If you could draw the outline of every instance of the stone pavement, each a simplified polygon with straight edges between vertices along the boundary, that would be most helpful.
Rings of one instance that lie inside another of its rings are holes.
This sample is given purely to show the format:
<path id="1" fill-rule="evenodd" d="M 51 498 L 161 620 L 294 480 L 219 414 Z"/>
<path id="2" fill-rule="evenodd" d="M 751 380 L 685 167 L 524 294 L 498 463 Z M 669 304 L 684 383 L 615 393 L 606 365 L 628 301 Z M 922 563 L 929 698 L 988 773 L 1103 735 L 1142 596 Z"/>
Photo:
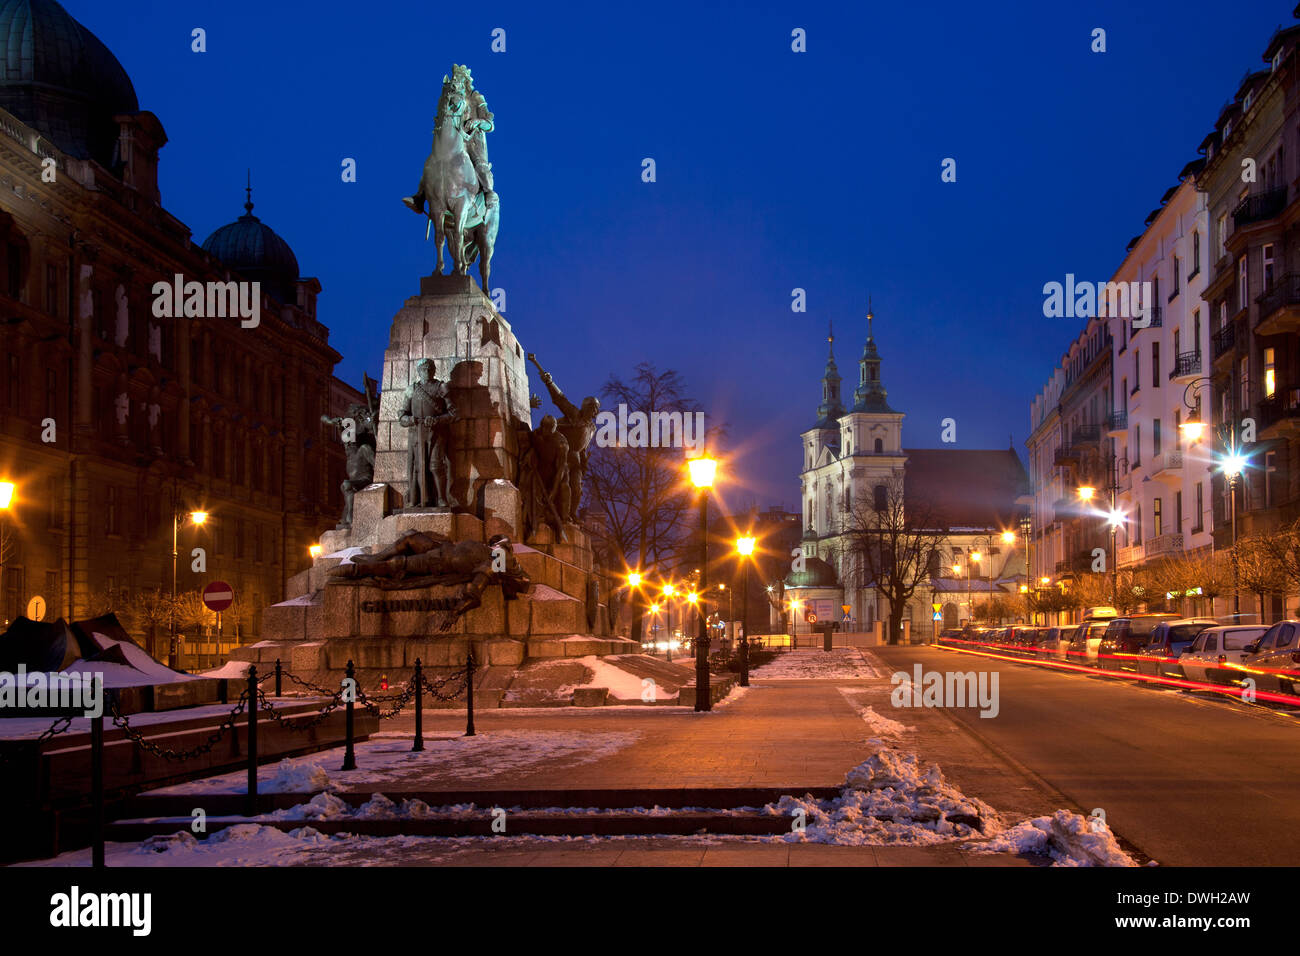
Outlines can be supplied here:
<path id="1" fill-rule="evenodd" d="M 878 749 L 867 741 L 870 731 L 837 687 L 868 684 L 860 680 L 755 681 L 750 688 L 735 690 L 729 699 L 709 713 L 662 707 L 516 709 L 496 709 L 475 713 L 478 734 L 504 731 L 562 731 L 596 736 L 617 733 L 637 735 L 629 744 L 588 762 L 558 761 L 522 768 L 507 768 L 495 776 L 476 775 L 471 788 L 548 789 L 702 787 L 782 787 L 801 794 L 801 788 L 843 785 L 846 773 Z M 427 766 L 409 777 L 409 789 L 468 789 L 472 785 L 457 778 L 455 765 Z M 464 733 L 464 711 L 429 710 L 424 715 L 425 737 Z M 381 724 L 384 734 L 413 735 L 414 716 L 403 715 Z"/>

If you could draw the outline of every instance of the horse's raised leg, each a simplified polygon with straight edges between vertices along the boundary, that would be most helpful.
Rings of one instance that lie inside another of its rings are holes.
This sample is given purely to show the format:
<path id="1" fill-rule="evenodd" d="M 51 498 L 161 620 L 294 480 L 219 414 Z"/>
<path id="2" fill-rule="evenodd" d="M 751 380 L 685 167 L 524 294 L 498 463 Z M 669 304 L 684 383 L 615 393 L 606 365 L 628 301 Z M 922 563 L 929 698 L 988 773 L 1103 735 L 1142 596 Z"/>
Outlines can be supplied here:
<path id="1" fill-rule="evenodd" d="M 434 232 L 437 250 L 436 268 L 435 274 L 442 274 L 444 267 L 443 253 L 444 237 L 444 231 L 441 217 L 433 218 L 434 226 Z"/>
<path id="2" fill-rule="evenodd" d="M 475 230 L 475 238 L 479 251 L 479 266 L 482 292 L 490 296 L 490 263 L 492 252 L 492 246 L 486 221 Z"/>

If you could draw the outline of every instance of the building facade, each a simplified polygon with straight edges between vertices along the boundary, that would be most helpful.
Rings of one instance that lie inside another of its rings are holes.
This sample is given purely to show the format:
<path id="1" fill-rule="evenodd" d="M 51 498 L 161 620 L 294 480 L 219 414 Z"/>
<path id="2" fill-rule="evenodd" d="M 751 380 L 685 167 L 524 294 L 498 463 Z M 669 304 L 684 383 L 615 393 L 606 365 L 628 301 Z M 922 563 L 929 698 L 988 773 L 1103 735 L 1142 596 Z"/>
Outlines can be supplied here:
<path id="1" fill-rule="evenodd" d="M 142 593 L 172 588 L 172 516 L 202 509 L 211 516 L 203 527 L 180 523 L 178 589 L 189 593 L 216 579 L 233 585 L 237 599 L 224 625 L 227 641 L 256 638 L 260 608 L 281 599 L 285 580 L 308 564 L 307 547 L 338 520 L 345 458 L 334 429 L 321 423 L 322 413 L 340 414 L 361 394 L 332 376 L 339 358 L 315 312 L 319 282 L 301 276 L 289 245 L 252 214 L 251 196 L 241 217 L 196 246 L 187 227 L 164 210 L 157 184 L 158 155 L 167 138 L 155 115 L 140 111 L 129 78 L 108 50 L 52 0 L 6 4 L 0 26 L 0 229 L 7 263 L 0 294 L 0 478 L 17 484 L 14 502 L 3 518 L 7 541 L 0 585 L 0 621 L 14 619 L 39 595 L 47 618 L 81 618 L 113 608 L 130 621 Z M 157 317 L 153 284 L 178 276 L 200 282 L 261 282 L 260 323 L 244 328 L 239 318 Z M 206 570 L 195 573 L 195 548 L 203 548 Z"/>

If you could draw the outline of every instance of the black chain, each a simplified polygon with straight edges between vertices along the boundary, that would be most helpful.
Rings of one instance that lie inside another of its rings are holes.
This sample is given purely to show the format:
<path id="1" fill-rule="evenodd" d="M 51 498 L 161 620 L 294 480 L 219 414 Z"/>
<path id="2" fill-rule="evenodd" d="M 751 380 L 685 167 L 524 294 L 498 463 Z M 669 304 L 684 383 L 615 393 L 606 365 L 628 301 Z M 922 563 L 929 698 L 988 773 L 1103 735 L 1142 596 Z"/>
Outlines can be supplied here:
<path id="1" fill-rule="evenodd" d="M 325 697 L 333 697 L 338 691 L 333 691 L 320 687 L 302 679 L 287 671 L 283 671 L 282 676 L 305 688 Z"/>
<path id="2" fill-rule="evenodd" d="M 447 675 L 435 683 L 431 683 L 427 675 L 421 674 L 425 690 L 438 700 L 447 701 L 455 700 L 462 696 L 465 692 L 469 677 L 469 667 L 464 667 Z M 446 695 L 441 692 L 442 688 L 454 681 L 462 685 L 455 693 Z"/>
<path id="3" fill-rule="evenodd" d="M 185 751 L 176 751 L 169 748 L 162 748 L 146 740 L 141 733 L 131 728 L 127 720 L 120 712 L 116 700 L 112 700 L 111 707 L 114 725 L 122 729 L 126 736 L 143 749 L 168 761 L 177 760 L 188 760 L 208 752 L 233 728 L 238 717 L 246 709 L 248 698 L 248 690 L 242 693 L 237 705 L 222 723 L 216 732 L 210 735 L 207 741 Z"/>
<path id="4" fill-rule="evenodd" d="M 37 746 L 46 740 L 70 730 L 74 716 L 68 715 L 55 720 L 51 726 L 31 742 Z M 18 753 L 19 748 L 15 747 L 11 752 L 0 751 L 0 765 L 7 763 Z"/>
<path id="5" fill-rule="evenodd" d="M 342 701 L 341 693 L 335 693 L 331 702 L 312 718 L 304 720 L 299 714 L 283 715 L 277 712 L 271 701 L 267 698 L 265 692 L 258 688 L 258 698 L 261 706 L 269 718 L 278 722 L 287 730 L 298 732 L 309 730 L 323 722 Z M 293 723 L 287 722 L 292 717 Z"/>
<path id="6" fill-rule="evenodd" d="M 385 713 L 372 703 L 370 698 L 363 692 L 359 692 L 358 700 L 368 712 L 381 720 L 388 719 L 397 715 L 414 697 L 417 685 L 413 681 L 402 694 L 373 699 L 383 701 L 397 701 L 397 705 Z"/>

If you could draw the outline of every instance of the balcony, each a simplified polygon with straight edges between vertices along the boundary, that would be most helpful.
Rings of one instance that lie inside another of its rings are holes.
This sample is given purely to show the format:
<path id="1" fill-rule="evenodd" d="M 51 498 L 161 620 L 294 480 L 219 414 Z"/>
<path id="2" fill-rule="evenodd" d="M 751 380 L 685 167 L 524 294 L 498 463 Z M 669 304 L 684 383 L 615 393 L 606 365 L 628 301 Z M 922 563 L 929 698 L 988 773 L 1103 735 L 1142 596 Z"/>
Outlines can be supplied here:
<path id="1" fill-rule="evenodd" d="M 1300 388 L 1277 389 L 1274 395 L 1262 400 L 1258 407 L 1260 438 L 1290 437 L 1300 433 Z"/>
<path id="2" fill-rule="evenodd" d="M 1270 335 L 1295 331 L 1300 329 L 1300 274 L 1289 273 L 1274 282 L 1273 286 L 1257 298 L 1259 309 L 1259 322 L 1255 329 L 1256 335 Z"/>
<path id="3" fill-rule="evenodd" d="M 1167 533 L 1149 539 L 1144 545 L 1144 556 L 1146 560 L 1179 555 L 1183 552 L 1183 533 Z"/>
<path id="4" fill-rule="evenodd" d="M 1163 308 L 1159 305 L 1152 305 L 1147 308 L 1145 316 L 1133 319 L 1131 325 L 1132 335 L 1146 328 L 1159 328 L 1163 326 Z"/>
<path id="5" fill-rule="evenodd" d="M 1153 456 L 1149 466 L 1149 473 L 1157 480 L 1174 485 L 1181 485 L 1183 480 L 1183 452 L 1179 450 L 1174 450 Z"/>
<path id="6" fill-rule="evenodd" d="M 1095 446 L 1100 442 L 1102 434 L 1100 425 L 1095 424 L 1081 426 L 1075 429 L 1071 437 L 1071 447 L 1077 450 L 1082 446 Z"/>
<path id="7" fill-rule="evenodd" d="M 1211 348 L 1212 362 L 1217 362 L 1220 357 L 1234 352 L 1236 339 L 1236 322 L 1231 322 L 1212 336 L 1211 341 Z"/>
<path id="8" fill-rule="evenodd" d="M 1282 187 L 1246 197 L 1233 211 L 1234 231 L 1248 225 L 1272 219 L 1279 215 L 1286 205 L 1287 195 L 1287 187 Z"/>
<path id="9" fill-rule="evenodd" d="M 1176 356 L 1169 376 L 1170 380 L 1185 385 L 1202 375 L 1202 357 L 1199 351 L 1181 353 Z"/>
<path id="10" fill-rule="evenodd" d="M 1080 450 L 1069 445 L 1063 445 L 1056 450 L 1054 457 L 1054 465 L 1059 466 L 1078 465 L 1080 458 Z"/>
<path id="11" fill-rule="evenodd" d="M 1120 547 L 1116 549 L 1116 565 L 1121 568 L 1132 565 L 1141 563 L 1144 557 L 1144 550 L 1142 544 L 1137 544 L 1124 547 Z"/>
<path id="12" fill-rule="evenodd" d="M 1123 437 L 1127 432 L 1127 411 L 1120 411 L 1118 412 L 1112 412 L 1108 417 L 1106 426 L 1107 434 L 1112 437 Z"/>

